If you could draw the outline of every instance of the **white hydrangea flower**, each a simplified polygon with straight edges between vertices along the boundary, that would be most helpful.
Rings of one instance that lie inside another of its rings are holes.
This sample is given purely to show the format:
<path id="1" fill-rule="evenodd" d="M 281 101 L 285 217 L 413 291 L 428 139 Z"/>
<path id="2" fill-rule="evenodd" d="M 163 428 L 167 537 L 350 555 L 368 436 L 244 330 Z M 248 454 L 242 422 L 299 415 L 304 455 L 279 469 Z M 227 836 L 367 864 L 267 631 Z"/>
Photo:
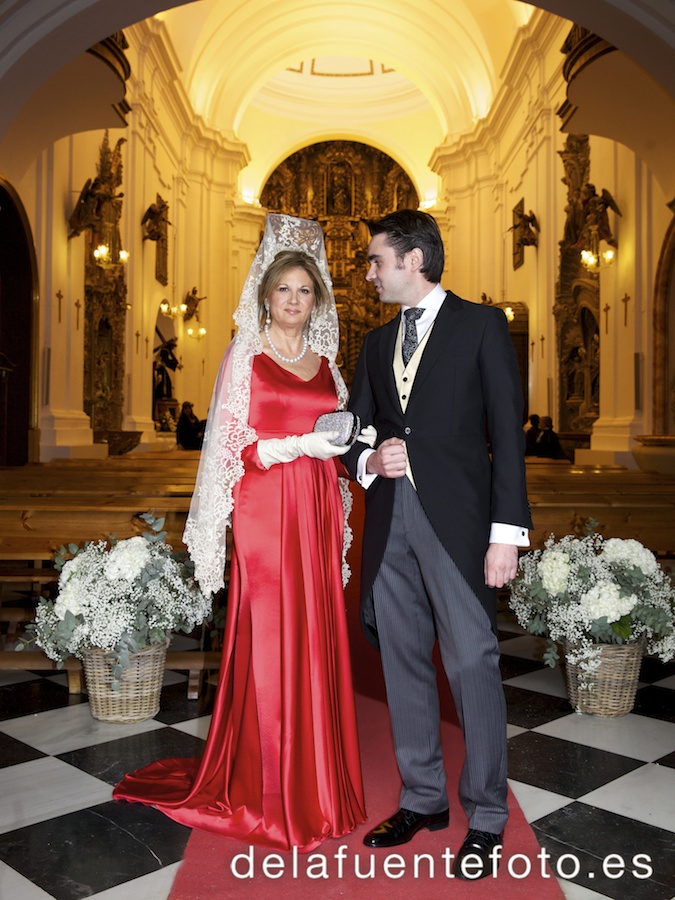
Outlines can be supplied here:
<path id="1" fill-rule="evenodd" d="M 62 588 L 54 605 L 54 613 L 59 620 L 63 621 L 65 617 L 66 612 L 69 611 L 74 615 L 79 615 L 82 611 L 82 606 L 80 598 L 80 590 L 76 585 L 69 583 Z"/>
<path id="2" fill-rule="evenodd" d="M 654 554 L 637 541 L 632 539 L 609 538 L 604 544 L 601 556 L 608 562 L 616 564 L 637 566 L 645 575 L 655 575 L 659 567 Z"/>
<path id="3" fill-rule="evenodd" d="M 621 596 L 621 590 L 619 586 L 611 582 L 601 582 L 590 589 L 581 599 L 581 604 L 590 620 L 597 620 L 605 616 L 610 624 L 616 622 L 625 615 L 629 614 L 637 603 L 637 597 L 633 594 L 626 596 Z"/>
<path id="4" fill-rule="evenodd" d="M 560 595 L 564 593 L 566 589 L 570 570 L 570 565 L 569 558 L 565 552 L 557 549 L 546 550 L 539 562 L 537 568 L 538 573 L 541 578 L 545 590 L 551 595 Z"/>
<path id="5" fill-rule="evenodd" d="M 148 542 L 142 536 L 136 536 L 120 542 L 113 547 L 109 554 L 104 570 L 106 578 L 111 581 L 122 579 L 128 582 L 133 582 L 140 574 L 151 558 L 151 554 Z"/>

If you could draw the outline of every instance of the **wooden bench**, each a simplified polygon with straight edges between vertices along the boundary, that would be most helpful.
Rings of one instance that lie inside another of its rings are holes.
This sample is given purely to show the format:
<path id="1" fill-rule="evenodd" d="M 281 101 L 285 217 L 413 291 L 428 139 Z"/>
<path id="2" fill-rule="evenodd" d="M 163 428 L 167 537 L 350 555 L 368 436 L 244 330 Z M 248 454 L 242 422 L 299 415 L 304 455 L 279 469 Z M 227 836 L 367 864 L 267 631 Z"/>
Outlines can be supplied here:
<path id="1" fill-rule="evenodd" d="M 182 536 L 198 465 L 199 453 L 173 450 L 95 460 L 63 460 L 11 469 L 0 469 L 0 562 L 4 560 L 10 568 L 18 568 L 21 562 L 45 565 L 62 544 L 98 539 L 114 533 L 120 539 L 141 533 L 146 525 L 136 517 L 153 508 L 158 516 L 165 516 L 169 543 L 176 549 L 183 549 Z M 606 536 L 637 539 L 665 559 L 675 558 L 675 475 L 658 475 L 612 467 L 579 467 L 566 460 L 546 460 L 528 457 L 526 472 L 534 526 L 532 546 L 541 547 L 550 534 L 581 533 L 585 522 L 593 516 Z M 189 671 L 189 696 L 193 696 L 205 669 L 217 668 L 219 654 L 212 651 L 189 651 L 176 655 L 171 650 L 167 656 L 167 668 Z M 37 661 L 20 653 L 0 651 L 0 668 L 54 668 L 42 653 Z M 72 670 L 82 677 L 78 661 L 73 661 Z"/>
<path id="2" fill-rule="evenodd" d="M 634 538 L 658 554 L 665 556 L 675 551 L 675 477 L 654 475 L 617 468 L 601 468 L 580 467 L 560 461 L 540 461 L 530 465 L 529 458 L 526 466 L 528 491 L 534 525 L 532 544 L 540 547 L 552 532 L 558 537 L 568 533 L 580 533 L 585 522 L 592 517 L 599 522 L 599 529 L 606 537 Z"/>
<path id="3" fill-rule="evenodd" d="M 182 535 L 196 476 L 199 453 L 175 452 L 110 458 L 103 460 L 64 461 L 0 470 L 0 589 L 25 583 L 31 592 L 54 581 L 53 556 L 61 545 L 105 538 L 113 533 L 120 540 L 143 532 L 146 527 L 139 515 L 152 509 L 166 518 L 167 541 L 176 549 L 184 549 Z M 218 668 L 221 654 L 216 651 L 171 651 L 167 652 L 166 669 L 188 672 L 188 699 L 197 699 L 204 671 Z M 47 670 L 56 668 L 55 663 L 40 651 L 0 650 L 0 669 Z M 34 607 L 30 604 L 24 607 L 0 605 L 0 619 L 11 626 L 34 619 Z M 82 666 L 77 659 L 66 661 L 69 692 L 82 692 Z"/>

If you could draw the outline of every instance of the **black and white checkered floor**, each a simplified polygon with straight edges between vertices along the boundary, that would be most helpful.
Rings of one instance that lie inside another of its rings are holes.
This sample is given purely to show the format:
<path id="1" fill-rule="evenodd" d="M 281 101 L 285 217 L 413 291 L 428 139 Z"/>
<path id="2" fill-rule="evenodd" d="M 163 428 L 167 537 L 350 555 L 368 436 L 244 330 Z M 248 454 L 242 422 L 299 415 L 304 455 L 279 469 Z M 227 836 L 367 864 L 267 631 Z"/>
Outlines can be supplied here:
<path id="1" fill-rule="evenodd" d="M 200 755 L 207 732 L 213 687 L 198 701 L 188 701 L 184 677 L 167 672 L 160 715 L 137 725 L 107 725 L 91 718 L 85 695 L 68 695 L 65 675 L 0 670 L 0 898 L 8 900 L 72 900 L 94 896 L 100 900 L 163 900 L 167 897 L 190 832 L 150 808 L 111 802 L 111 788 L 125 772 L 162 757 Z M 509 712 L 510 784 L 560 880 L 565 896 L 574 900 L 608 897 L 624 900 L 671 900 L 675 895 L 675 666 L 645 660 L 635 711 L 613 720 L 575 714 L 568 704 L 561 673 L 537 662 L 538 643 L 503 616 L 501 626 L 504 682 Z"/>

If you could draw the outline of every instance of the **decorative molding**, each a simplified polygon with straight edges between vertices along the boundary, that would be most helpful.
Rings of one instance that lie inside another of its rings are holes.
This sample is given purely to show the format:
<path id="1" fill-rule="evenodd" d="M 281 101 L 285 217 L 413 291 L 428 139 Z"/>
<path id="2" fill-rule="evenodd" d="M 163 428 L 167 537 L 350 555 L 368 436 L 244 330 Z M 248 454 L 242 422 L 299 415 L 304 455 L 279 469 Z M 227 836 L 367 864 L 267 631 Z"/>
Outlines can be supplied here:
<path id="1" fill-rule="evenodd" d="M 338 360 L 347 384 L 351 383 L 363 339 L 367 331 L 383 323 L 397 313 L 397 308 L 380 303 L 374 289 L 365 281 L 366 257 L 370 236 L 365 220 L 376 219 L 397 208 L 418 208 L 419 199 L 411 180 L 399 165 L 384 153 L 365 144 L 346 141 L 329 141 L 315 144 L 292 154 L 271 174 L 261 194 L 261 204 L 268 209 L 319 221 L 324 229 L 328 260 L 340 319 L 341 347 Z"/>

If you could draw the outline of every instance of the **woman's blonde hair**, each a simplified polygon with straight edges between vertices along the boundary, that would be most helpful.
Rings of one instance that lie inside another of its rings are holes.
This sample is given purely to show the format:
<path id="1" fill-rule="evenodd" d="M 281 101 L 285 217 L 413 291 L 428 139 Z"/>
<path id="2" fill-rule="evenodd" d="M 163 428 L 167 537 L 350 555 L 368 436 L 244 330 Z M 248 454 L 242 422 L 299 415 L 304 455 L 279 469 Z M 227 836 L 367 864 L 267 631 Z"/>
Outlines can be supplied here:
<path id="1" fill-rule="evenodd" d="M 294 268 L 300 268 L 306 271 L 311 280 L 315 295 L 315 309 L 319 310 L 329 303 L 329 291 L 323 279 L 319 268 L 314 258 L 302 251 L 296 250 L 286 250 L 278 253 L 263 275 L 258 288 L 258 315 L 260 327 L 264 326 L 267 316 L 264 302 L 283 280 L 287 271 Z"/>

